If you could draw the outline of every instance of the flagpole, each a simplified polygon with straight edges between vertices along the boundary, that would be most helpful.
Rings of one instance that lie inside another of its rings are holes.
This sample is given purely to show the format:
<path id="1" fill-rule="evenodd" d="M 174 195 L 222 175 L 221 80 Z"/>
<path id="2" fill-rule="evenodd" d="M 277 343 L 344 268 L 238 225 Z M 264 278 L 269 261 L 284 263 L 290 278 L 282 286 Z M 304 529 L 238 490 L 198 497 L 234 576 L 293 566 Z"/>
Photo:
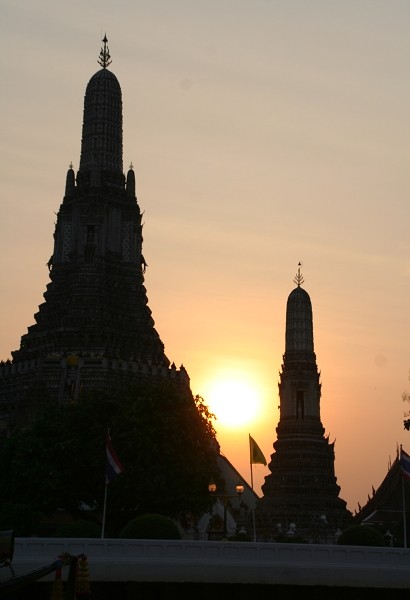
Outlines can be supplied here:
<path id="1" fill-rule="evenodd" d="M 401 464 L 401 471 L 400 476 L 401 474 L 402 495 L 403 515 L 403 540 L 404 548 L 407 548 L 407 538 L 406 515 L 405 494 L 404 480 L 403 469 Z M 402 446 L 400 446 L 400 464 L 401 462 Z"/>
<path id="2" fill-rule="evenodd" d="M 406 516 L 405 497 L 404 482 L 404 478 L 405 477 L 401 476 L 402 484 L 402 490 L 403 510 L 403 532 L 404 548 L 407 548 L 407 542 L 406 523 Z"/>
<path id="3" fill-rule="evenodd" d="M 266 466 L 267 462 L 263 453 L 249 433 L 250 464 L 251 476 L 251 487 L 253 492 L 253 470 L 252 465 L 255 463 L 262 464 Z M 256 534 L 255 511 L 254 506 L 252 510 L 253 518 L 254 542 L 256 542 Z"/>
<path id="4" fill-rule="evenodd" d="M 101 535 L 101 539 L 105 538 L 104 537 L 106 516 L 107 496 L 107 491 L 109 483 L 118 475 L 124 471 L 124 468 L 119 459 L 112 445 L 110 435 L 110 431 L 108 427 L 105 445 L 106 449 L 106 457 L 105 480 L 105 487 L 103 509 L 102 526 Z"/>
<path id="5" fill-rule="evenodd" d="M 252 458 L 251 437 L 249 433 L 249 442 L 250 462 L 251 486 L 253 492 L 253 469 L 252 465 L 253 463 Z M 253 505 L 252 510 L 253 531 L 253 541 L 256 542 L 256 533 L 255 512 L 255 508 Z"/>
<path id="6" fill-rule="evenodd" d="M 104 539 L 105 526 L 106 514 L 107 497 L 108 481 L 106 481 L 105 486 L 104 500 L 103 509 L 102 526 L 101 535 L 101 539 Z"/>
<path id="7" fill-rule="evenodd" d="M 250 456 L 250 466 L 251 482 L 251 487 L 253 491 L 253 472 L 252 463 L 253 465 L 252 460 L 252 456 Z"/>
<path id="8" fill-rule="evenodd" d="M 105 530 L 106 514 L 107 498 L 108 482 L 109 484 L 106 468 L 105 471 L 105 488 L 104 492 L 103 513 L 102 520 L 101 539 L 104 539 Z M 110 430 L 111 429 L 107 428 L 106 439 L 105 438 L 106 453 L 107 451 L 107 441 L 110 435 Z"/>

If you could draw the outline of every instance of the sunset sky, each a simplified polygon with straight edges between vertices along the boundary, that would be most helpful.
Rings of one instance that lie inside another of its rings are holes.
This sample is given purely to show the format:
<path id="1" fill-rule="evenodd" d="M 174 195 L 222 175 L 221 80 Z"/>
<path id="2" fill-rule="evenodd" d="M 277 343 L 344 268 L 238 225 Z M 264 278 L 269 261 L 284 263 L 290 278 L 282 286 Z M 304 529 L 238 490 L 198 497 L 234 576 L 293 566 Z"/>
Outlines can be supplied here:
<path id="1" fill-rule="evenodd" d="M 268 460 L 273 451 L 279 414 L 278 384 L 285 344 L 286 304 L 299 263 L 313 307 L 315 350 L 322 383 L 321 416 L 326 432 L 335 443 L 335 470 L 342 497 L 353 512 L 383 480 L 400 444 L 410 453 L 410 433 L 404 430 L 403 392 L 410 392 L 410 201 L 410 2 L 406 0 L 96 0 L 62 2 L 58 0 L 0 0 L 0 58 L 1 80 L 0 358 L 6 361 L 32 323 L 48 282 L 47 262 L 52 253 L 54 224 L 64 193 L 66 173 L 71 161 L 76 172 L 79 165 L 84 93 L 89 79 L 100 68 L 97 62 L 103 36 L 106 31 L 114 72 L 122 87 L 124 114 L 124 171 L 132 161 L 136 174 L 138 202 L 144 214 L 144 256 L 148 265 L 145 281 L 149 305 L 169 360 L 188 369 L 192 388 L 220 417 L 215 424 L 222 452 L 250 482 L 248 433 L 256 440 Z M 229 419 L 215 399 L 213 388 L 231 379 L 237 389 L 225 388 L 225 403 L 230 408 Z M 234 424 L 243 389 L 247 389 L 244 407 L 258 409 L 241 424 Z M 253 472 L 257 493 L 269 469 L 255 464 Z"/>

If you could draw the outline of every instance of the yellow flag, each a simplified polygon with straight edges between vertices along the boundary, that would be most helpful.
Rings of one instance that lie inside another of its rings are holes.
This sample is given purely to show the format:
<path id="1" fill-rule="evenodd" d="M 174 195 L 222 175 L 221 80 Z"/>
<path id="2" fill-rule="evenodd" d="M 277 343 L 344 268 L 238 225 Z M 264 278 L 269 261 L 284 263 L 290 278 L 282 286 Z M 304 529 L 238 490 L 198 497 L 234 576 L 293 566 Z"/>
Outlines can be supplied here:
<path id="1" fill-rule="evenodd" d="M 250 453 L 250 463 L 253 464 L 262 464 L 266 466 L 267 462 L 261 450 L 253 438 L 249 435 Z"/>

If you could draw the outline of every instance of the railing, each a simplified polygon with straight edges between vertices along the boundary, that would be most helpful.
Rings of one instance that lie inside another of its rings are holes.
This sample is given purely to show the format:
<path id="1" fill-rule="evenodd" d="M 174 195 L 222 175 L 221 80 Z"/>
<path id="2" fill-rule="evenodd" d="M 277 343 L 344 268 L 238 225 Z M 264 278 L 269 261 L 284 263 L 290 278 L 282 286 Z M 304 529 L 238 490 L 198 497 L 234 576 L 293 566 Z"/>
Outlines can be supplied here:
<path id="1" fill-rule="evenodd" d="M 50 574 L 54 575 L 53 591 L 52 596 L 55 599 L 59 598 L 67 600 L 76 600 L 78 593 L 87 593 L 90 591 L 88 578 L 88 566 L 87 557 L 83 554 L 73 556 L 66 552 L 53 561 L 41 566 L 32 564 L 31 567 L 25 570 L 20 567 L 15 572 L 13 564 L 14 531 L 2 531 L 0 534 L 0 553 L 1 567 L 8 566 L 10 571 L 10 576 L 0 577 L 0 596 L 10 592 L 15 593 L 37 581 L 44 579 Z M 64 567 L 68 567 L 68 576 L 65 590 L 63 590 L 62 583 L 62 571 Z"/>
<path id="2" fill-rule="evenodd" d="M 410 550 L 401 548 L 306 544 L 295 544 L 207 541 L 69 538 L 16 538 L 13 563 L 16 574 L 38 567 L 65 553 L 72 555 L 84 554 L 88 558 L 90 582 L 192 582 L 215 583 L 242 583 L 305 586 L 324 586 L 366 588 L 410 589 Z"/>
<path id="3" fill-rule="evenodd" d="M 12 563 L 14 552 L 14 540 L 15 538 L 13 530 L 4 530 L 0 532 L 0 568 L 5 567 L 9 568 L 12 576 L 14 576 L 14 572 L 13 568 Z"/>

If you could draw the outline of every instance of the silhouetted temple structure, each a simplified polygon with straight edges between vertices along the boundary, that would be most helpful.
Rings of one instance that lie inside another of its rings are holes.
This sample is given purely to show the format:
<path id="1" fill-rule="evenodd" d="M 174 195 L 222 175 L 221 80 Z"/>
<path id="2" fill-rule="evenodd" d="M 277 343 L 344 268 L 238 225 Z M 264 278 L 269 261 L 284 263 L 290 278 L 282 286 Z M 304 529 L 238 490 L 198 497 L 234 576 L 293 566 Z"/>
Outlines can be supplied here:
<path id="1" fill-rule="evenodd" d="M 372 486 L 372 493 L 368 495 L 367 503 L 362 507 L 358 503 L 358 510 L 355 510 L 354 519 L 354 525 L 367 525 L 371 526 L 384 536 L 386 545 L 409 547 L 410 533 L 410 478 L 408 472 L 404 474 L 398 447 L 394 463 L 389 462 L 386 475 L 377 489 Z"/>
<path id="2" fill-rule="evenodd" d="M 286 322 L 286 344 L 279 384 L 280 419 L 276 429 L 277 439 L 273 445 L 275 451 L 268 465 L 270 472 L 262 486 L 263 497 L 258 500 L 255 511 L 257 539 L 268 541 L 290 538 L 311 542 L 334 543 L 338 531 L 344 529 L 351 521 L 352 514 L 347 510 L 345 501 L 339 497 L 340 488 L 336 481 L 334 463 L 335 459 L 334 442 L 330 443 L 321 421 L 320 410 L 321 384 L 314 351 L 312 306 L 309 295 L 301 286 L 303 282 L 300 266 L 294 281 L 298 285 L 290 294 L 287 301 Z"/>
<path id="3" fill-rule="evenodd" d="M 100 69 L 90 79 L 85 92 L 80 163 L 76 176 L 71 164 L 67 173 L 64 198 L 57 215 L 53 253 L 48 263 L 50 280 L 33 324 L 21 339 L 20 348 L 11 353 L 12 359 L 0 364 L 0 424 L 4 431 L 16 421 L 21 422 L 30 417 L 38 403 L 46 396 L 62 403 L 78 398 L 82 389 L 114 389 L 120 385 L 144 377 L 168 378 L 189 389 L 189 378 L 183 366 L 178 370 L 166 357 L 163 344 L 155 328 L 144 285 L 145 260 L 142 253 L 142 215 L 136 198 L 135 175 L 131 165 L 125 178 L 123 171 L 123 132 L 121 88 L 116 77 L 108 68 L 111 62 L 107 41 L 104 37 L 99 59 Z"/>
<path id="4" fill-rule="evenodd" d="M 67 172 L 64 197 L 57 215 L 52 256 L 48 261 L 49 280 L 42 303 L 34 317 L 35 322 L 21 338 L 20 347 L 11 353 L 12 359 L 0 363 L 0 435 L 7 435 L 8 430 L 31 419 L 39 406 L 49 398 L 61 404 L 77 400 L 85 390 L 115 390 L 145 378 L 171 381 L 191 394 L 189 377 L 183 366 L 178 369 L 167 358 L 149 307 L 144 281 L 146 263 L 142 251 L 142 214 L 136 198 L 135 174 L 132 165 L 125 176 L 123 169 L 123 140 L 122 95 L 118 79 L 108 68 L 111 60 L 105 36 L 99 59 L 100 69 L 89 80 L 85 93 L 80 162 L 77 174 L 71 165 Z M 339 493 L 334 467 L 335 453 L 321 422 L 320 411 L 321 385 L 314 352 L 312 308 L 309 294 L 302 288 L 303 278 L 299 269 L 294 282 L 298 285 L 288 296 L 286 319 L 286 344 L 279 384 L 280 416 L 267 476 L 255 509 L 257 540 L 278 540 L 284 537 L 309 541 L 334 542 L 336 532 L 351 523 L 352 517 Z M 383 490 L 394 489 L 398 497 L 397 467 L 389 477 L 390 484 L 383 487 L 360 516 L 366 523 L 379 516 L 382 509 L 385 520 L 401 517 L 396 511 L 391 518 L 391 507 Z"/>

